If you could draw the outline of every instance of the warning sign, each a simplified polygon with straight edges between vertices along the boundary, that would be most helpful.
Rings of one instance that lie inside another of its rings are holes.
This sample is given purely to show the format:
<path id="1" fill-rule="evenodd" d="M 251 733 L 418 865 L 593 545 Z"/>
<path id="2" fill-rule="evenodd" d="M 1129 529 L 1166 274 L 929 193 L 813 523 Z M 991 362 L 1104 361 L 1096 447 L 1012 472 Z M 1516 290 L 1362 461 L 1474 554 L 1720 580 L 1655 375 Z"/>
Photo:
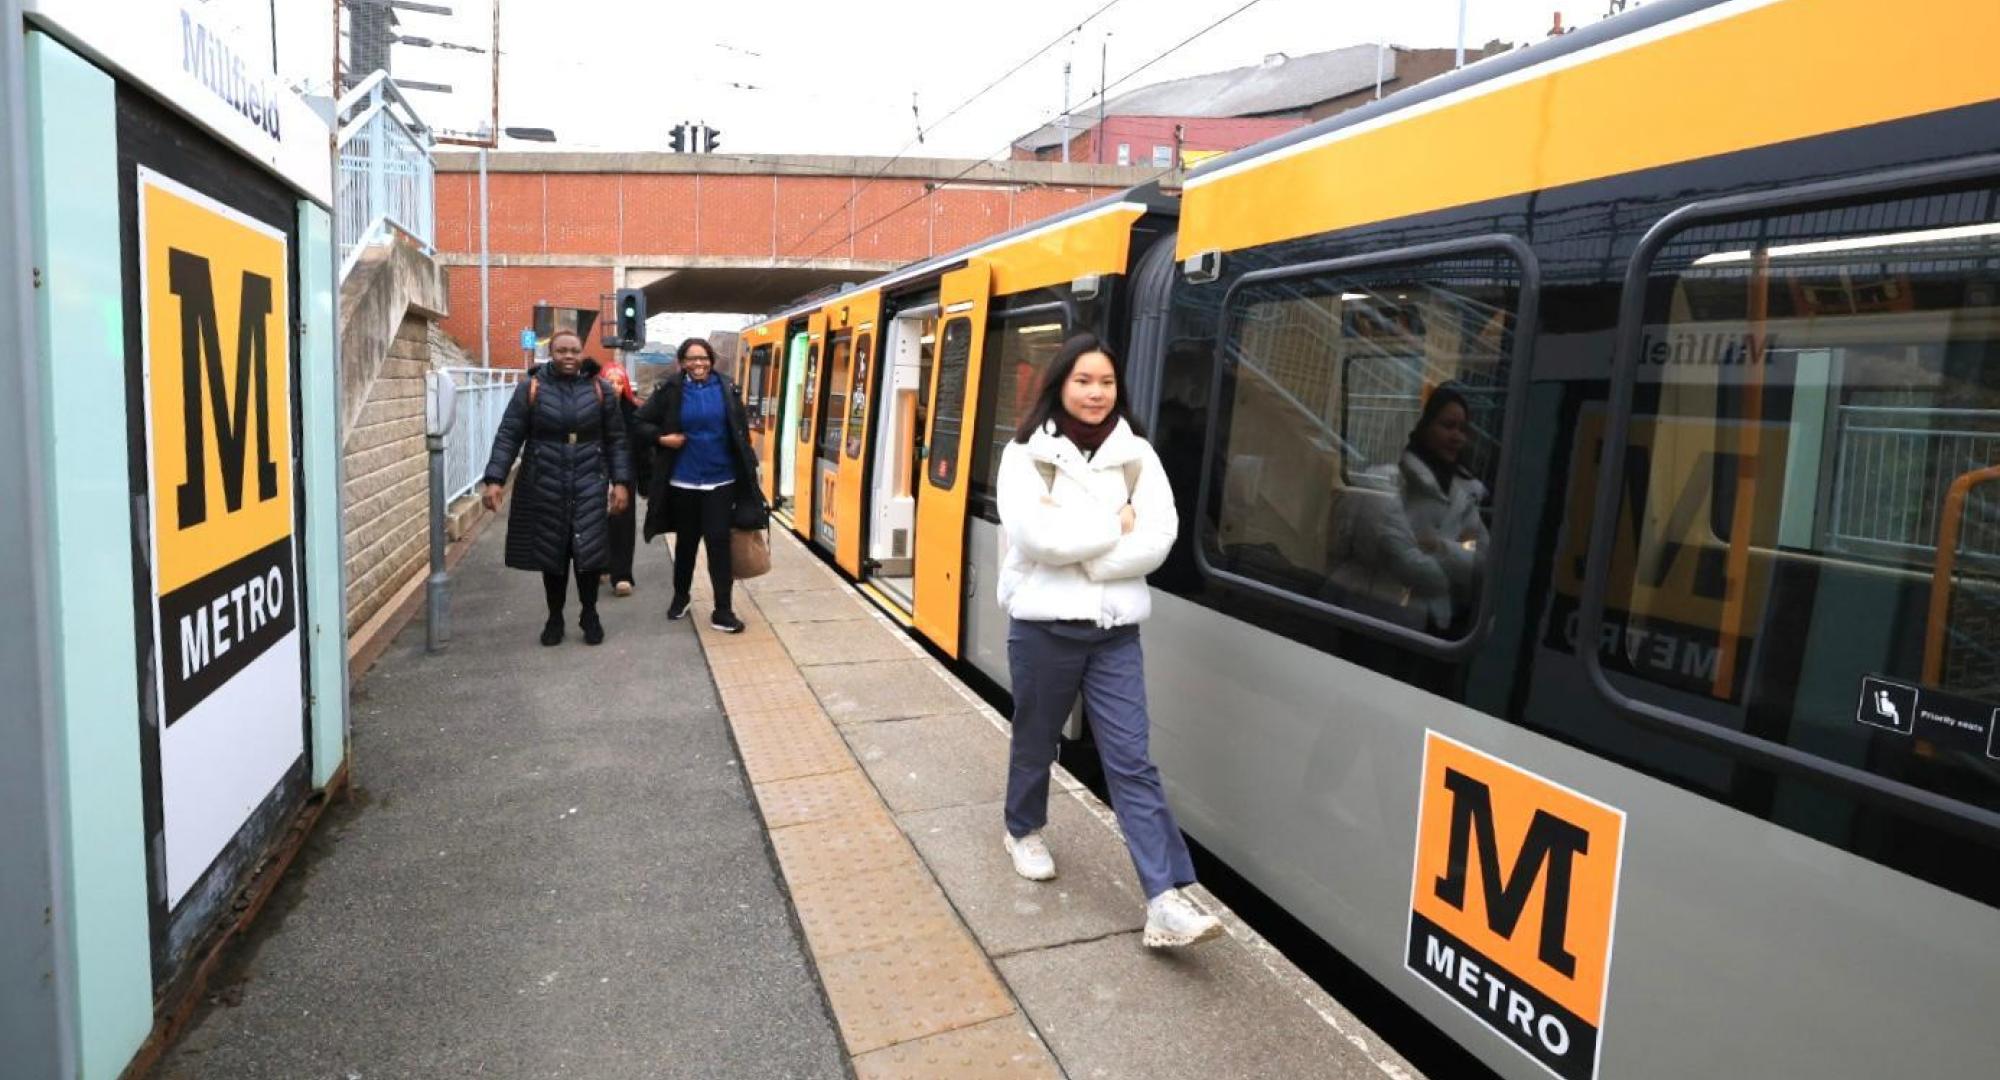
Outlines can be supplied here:
<path id="1" fill-rule="evenodd" d="M 284 234 L 143 167 L 139 171 L 140 278 L 155 654 L 168 903 L 176 904 L 303 752 L 303 693 L 294 530 L 287 243 Z"/>
<path id="2" fill-rule="evenodd" d="M 1434 732 L 1427 732 L 1406 963 L 1408 969 L 1564 1080 L 1591 1080 L 1597 1073 L 1622 847 L 1624 813 Z"/>

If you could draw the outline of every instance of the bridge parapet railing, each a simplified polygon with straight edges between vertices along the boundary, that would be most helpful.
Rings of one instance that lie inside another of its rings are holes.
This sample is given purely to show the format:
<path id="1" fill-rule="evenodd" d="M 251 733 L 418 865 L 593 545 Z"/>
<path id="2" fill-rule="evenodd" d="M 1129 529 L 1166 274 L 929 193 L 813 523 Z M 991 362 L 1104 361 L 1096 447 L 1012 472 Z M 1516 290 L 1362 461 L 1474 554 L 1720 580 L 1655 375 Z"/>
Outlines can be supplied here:
<path id="1" fill-rule="evenodd" d="M 445 482 L 447 503 L 472 491 L 482 478 L 496 433 L 507 404 L 525 372 L 520 370 L 473 367 L 447 367 L 442 370 L 456 386 L 456 422 L 445 441 Z"/>
<path id="2" fill-rule="evenodd" d="M 377 70 L 342 96 L 336 106 L 339 156 L 335 216 L 343 280 L 352 269 L 360 251 L 390 225 L 417 239 L 427 253 L 435 250 L 433 135 L 387 73 Z"/>

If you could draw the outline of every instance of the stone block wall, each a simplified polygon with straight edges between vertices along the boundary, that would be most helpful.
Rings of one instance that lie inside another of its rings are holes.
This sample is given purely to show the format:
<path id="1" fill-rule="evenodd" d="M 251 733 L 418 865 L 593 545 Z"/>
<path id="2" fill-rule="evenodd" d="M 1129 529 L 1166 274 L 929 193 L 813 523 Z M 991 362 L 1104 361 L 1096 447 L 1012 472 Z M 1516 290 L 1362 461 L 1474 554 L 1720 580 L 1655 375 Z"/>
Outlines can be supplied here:
<path id="1" fill-rule="evenodd" d="M 352 635 L 428 564 L 428 466 L 423 434 L 425 375 L 430 368 L 430 320 L 415 311 L 406 315 L 389 346 L 388 354 L 346 434 L 343 526 L 345 531 L 347 632 Z"/>

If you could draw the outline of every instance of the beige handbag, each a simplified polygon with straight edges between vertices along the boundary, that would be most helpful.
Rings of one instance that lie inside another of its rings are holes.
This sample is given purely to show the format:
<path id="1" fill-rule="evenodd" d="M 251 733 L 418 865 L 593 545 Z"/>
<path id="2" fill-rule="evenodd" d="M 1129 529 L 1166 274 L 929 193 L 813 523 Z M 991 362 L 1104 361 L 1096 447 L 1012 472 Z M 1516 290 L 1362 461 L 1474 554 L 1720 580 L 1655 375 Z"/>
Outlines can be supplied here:
<path id="1" fill-rule="evenodd" d="M 739 530 L 731 530 L 730 548 L 731 562 L 731 577 L 736 580 L 744 580 L 764 575 L 771 570 L 771 554 L 767 529 L 759 530 Z"/>

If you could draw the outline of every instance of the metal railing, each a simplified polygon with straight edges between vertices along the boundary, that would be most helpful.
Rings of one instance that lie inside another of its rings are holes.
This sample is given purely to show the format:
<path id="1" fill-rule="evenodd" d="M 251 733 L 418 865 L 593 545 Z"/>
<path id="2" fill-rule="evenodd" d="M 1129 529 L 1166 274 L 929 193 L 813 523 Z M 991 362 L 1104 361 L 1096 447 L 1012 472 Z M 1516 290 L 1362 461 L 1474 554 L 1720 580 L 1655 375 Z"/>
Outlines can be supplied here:
<path id="1" fill-rule="evenodd" d="M 1936 551 L 1948 492 L 1955 479 L 1971 471 L 2000 465 L 2000 410 L 1849 405 L 1839 407 L 1835 477 L 1829 530 L 1832 548 L 1857 554 L 1890 554 L 1926 560 Z M 1976 564 L 2000 564 L 2000 502 L 1988 488 L 1966 503 L 1958 537 L 1958 557 Z"/>
<path id="2" fill-rule="evenodd" d="M 434 247 L 434 167 L 431 132 L 385 72 L 376 71 L 341 97 L 336 106 L 339 156 L 335 217 L 343 280 L 352 269 L 359 252 L 391 224 L 418 240 L 428 253 Z"/>
<path id="3" fill-rule="evenodd" d="M 520 370 L 470 367 L 449 367 L 442 370 L 456 386 L 456 423 L 446 439 L 445 460 L 445 490 L 447 503 L 467 494 L 480 482 L 491 451 L 494 438 L 507 404 L 525 372 Z"/>

